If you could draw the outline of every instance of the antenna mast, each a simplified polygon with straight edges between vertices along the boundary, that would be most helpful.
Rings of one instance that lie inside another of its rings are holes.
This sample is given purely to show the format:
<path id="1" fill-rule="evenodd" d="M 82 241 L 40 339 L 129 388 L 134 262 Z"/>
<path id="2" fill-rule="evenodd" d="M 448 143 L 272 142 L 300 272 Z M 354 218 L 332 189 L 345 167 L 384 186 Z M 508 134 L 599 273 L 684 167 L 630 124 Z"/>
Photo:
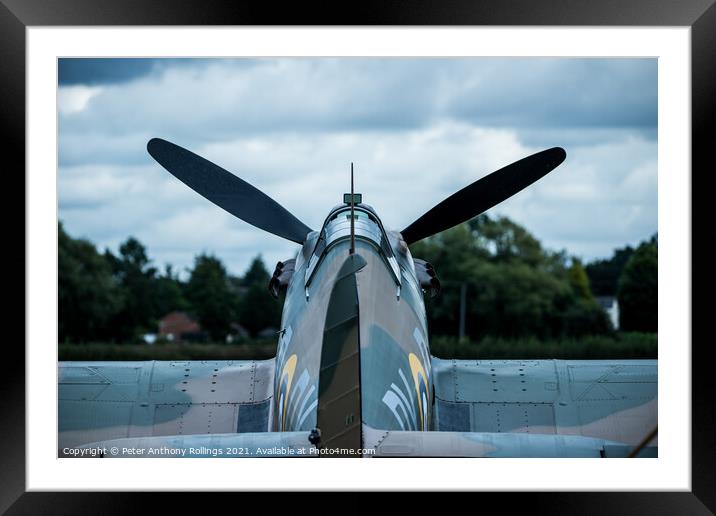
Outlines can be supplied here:
<path id="1" fill-rule="evenodd" d="M 355 250 L 355 238 L 354 215 L 354 190 L 353 167 L 353 162 L 351 162 L 351 224 L 350 228 L 351 234 L 351 240 L 349 254 L 354 254 Z"/>

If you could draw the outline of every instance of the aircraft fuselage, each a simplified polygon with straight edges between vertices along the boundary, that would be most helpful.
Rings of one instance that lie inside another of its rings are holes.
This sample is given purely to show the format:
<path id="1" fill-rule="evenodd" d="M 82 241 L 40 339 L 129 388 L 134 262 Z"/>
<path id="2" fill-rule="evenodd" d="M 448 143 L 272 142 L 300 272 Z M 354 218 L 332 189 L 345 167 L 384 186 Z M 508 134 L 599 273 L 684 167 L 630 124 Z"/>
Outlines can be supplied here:
<path id="1" fill-rule="evenodd" d="M 320 231 L 310 233 L 296 259 L 294 272 L 288 284 L 283 311 L 274 385 L 272 431 L 304 431 L 318 428 L 321 432 L 321 443 L 360 448 L 361 425 L 384 430 L 429 430 L 432 413 L 432 386 L 425 309 L 422 292 L 408 248 L 398 232 L 387 232 L 371 208 L 360 204 L 355 207 L 355 253 L 350 253 L 350 208 L 344 205 L 333 209 Z"/>

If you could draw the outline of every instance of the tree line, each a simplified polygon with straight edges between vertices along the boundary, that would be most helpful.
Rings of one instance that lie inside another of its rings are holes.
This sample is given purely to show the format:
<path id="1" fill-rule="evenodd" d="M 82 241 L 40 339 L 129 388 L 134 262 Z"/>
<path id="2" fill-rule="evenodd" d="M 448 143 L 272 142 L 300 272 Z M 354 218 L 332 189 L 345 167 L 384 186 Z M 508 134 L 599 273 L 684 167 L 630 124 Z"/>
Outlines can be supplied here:
<path id="1" fill-rule="evenodd" d="M 145 246 L 132 236 L 121 244 L 117 256 L 107 249 L 101 254 L 89 240 L 69 236 L 60 222 L 58 240 L 58 330 L 60 342 L 139 342 L 144 334 L 157 332 L 159 319 L 172 311 L 184 311 L 195 317 L 212 341 L 221 342 L 240 325 L 253 337 L 268 327 L 279 328 L 281 304 L 268 294 L 267 287 L 270 276 L 260 256 L 254 258 L 245 274 L 241 277 L 230 275 L 219 258 L 204 253 L 196 256 L 187 280 L 183 281 L 169 264 L 160 272 L 148 257 Z"/>
<path id="2" fill-rule="evenodd" d="M 606 334 L 613 331 L 605 313 L 596 300 L 597 295 L 615 296 L 619 299 L 621 330 L 656 332 L 657 282 L 657 236 L 634 247 L 617 248 L 611 258 L 584 264 L 563 252 L 545 250 L 538 240 L 525 229 L 507 218 L 493 218 L 483 215 L 411 246 L 412 255 L 432 262 L 443 285 L 442 293 L 434 299 L 425 296 L 430 336 L 456 336 L 460 309 L 460 288 L 466 288 L 465 330 L 469 339 L 534 337 L 544 339 Z M 60 223 L 58 229 L 58 301 L 60 342 L 140 342 L 143 334 L 156 333 L 160 318 L 173 311 L 184 311 L 196 318 L 211 341 L 221 342 L 240 325 L 254 338 L 265 328 L 279 328 L 282 300 L 272 299 L 267 290 L 270 275 L 260 256 L 255 257 L 242 277 L 231 275 L 218 257 L 206 254 L 197 255 L 185 281 L 169 264 L 161 271 L 154 265 L 142 243 L 132 236 L 121 244 L 116 255 L 108 249 L 101 253 L 90 240 L 70 237 Z"/>
<path id="3" fill-rule="evenodd" d="M 607 315 L 597 301 L 596 296 L 615 296 L 619 301 L 620 331 L 657 332 L 657 235 L 635 248 L 627 247 L 615 250 L 611 258 L 583 265 L 579 259 L 568 256 L 565 251 L 555 252 L 544 249 L 538 240 L 523 227 L 505 217 L 494 218 L 484 214 L 467 222 L 410 246 L 412 255 L 432 263 L 443 285 L 442 294 L 432 299 L 425 298 L 430 336 L 456 335 L 459 322 L 461 288 L 466 288 L 465 327 L 466 336 L 475 341 L 486 337 L 503 338 L 536 337 L 540 339 L 560 339 L 605 334 L 613 331 Z"/>

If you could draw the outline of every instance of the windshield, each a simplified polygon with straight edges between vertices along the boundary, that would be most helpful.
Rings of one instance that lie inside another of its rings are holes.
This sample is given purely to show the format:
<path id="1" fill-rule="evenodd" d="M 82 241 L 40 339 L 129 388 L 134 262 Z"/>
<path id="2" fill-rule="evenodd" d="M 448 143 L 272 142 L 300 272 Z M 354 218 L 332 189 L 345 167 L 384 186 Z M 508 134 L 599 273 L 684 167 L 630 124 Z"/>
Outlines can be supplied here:
<path id="1" fill-rule="evenodd" d="M 386 233 L 379 220 L 372 209 L 360 205 L 354 207 L 354 230 L 356 239 L 372 243 L 393 271 L 394 279 L 400 285 L 400 272 Z M 310 281 L 312 276 L 326 251 L 339 242 L 350 238 L 351 230 L 351 208 L 345 205 L 334 209 L 326 219 L 306 270 L 306 286 Z"/>

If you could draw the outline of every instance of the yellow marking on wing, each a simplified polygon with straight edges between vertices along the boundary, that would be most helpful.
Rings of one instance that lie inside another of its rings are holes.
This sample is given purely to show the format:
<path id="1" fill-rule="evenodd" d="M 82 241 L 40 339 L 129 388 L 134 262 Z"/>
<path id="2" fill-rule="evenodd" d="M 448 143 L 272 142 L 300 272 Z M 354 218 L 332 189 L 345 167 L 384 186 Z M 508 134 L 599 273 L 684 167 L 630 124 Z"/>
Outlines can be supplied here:
<path id="1" fill-rule="evenodd" d="M 423 367 L 420 361 L 416 355 L 411 352 L 408 357 L 416 391 L 416 396 L 418 400 L 420 415 L 421 429 L 424 429 L 424 422 L 422 400 L 419 387 L 420 383 L 419 375 L 422 374 L 423 379 L 427 380 L 427 376 Z M 427 392 L 427 384 L 425 387 Z"/>
<path id="2" fill-rule="evenodd" d="M 284 396 L 282 409 L 281 427 L 282 431 L 285 427 L 286 419 L 286 409 L 288 405 L 288 400 L 293 378 L 297 363 L 297 355 L 293 354 L 287 359 L 282 371 L 279 387 L 283 382 L 284 377 L 287 377 L 286 387 L 286 391 Z"/>

